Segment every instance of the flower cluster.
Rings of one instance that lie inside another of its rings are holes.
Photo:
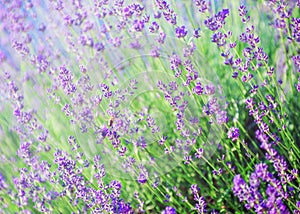
[[[232,141],[236,141],[239,137],[239,129],[235,127],[231,127],[228,132],[227,135],[229,139],[232,139]]]
[[[299,181],[300,139],[299,133],[300,59],[299,52],[300,36],[299,1],[270,0],[266,3],[245,1],[239,7],[236,2],[196,0],[191,2],[157,0],[153,1],[98,0],[88,1],[0,0],[0,153],[0,212],[9,213],[160,213],[168,214],[181,213],[300,213]]]
[[[271,213],[279,211],[281,213],[288,213],[288,209],[285,205],[284,201],[288,198],[289,194],[284,190],[282,185],[273,175],[273,174],[268,171],[268,167],[265,163],[260,163],[255,166],[255,171],[250,175],[249,180],[249,185],[242,179],[240,175],[235,175],[233,182],[234,183],[233,190],[234,194],[238,197],[240,201],[246,201],[245,207],[248,209],[254,208],[256,213],[271,212]],[[265,193],[260,192],[260,187],[264,182],[267,187]],[[264,194],[267,197],[263,197]]]
[[[213,16],[205,20],[204,23],[211,31],[216,31],[221,28],[225,25],[225,19],[229,16],[230,10],[228,9],[223,9]]]
[[[195,207],[195,208],[197,211],[197,213],[206,213],[206,203],[203,196],[199,196],[199,194],[200,188],[195,184],[194,183],[191,187],[191,189],[194,199],[197,203]]]

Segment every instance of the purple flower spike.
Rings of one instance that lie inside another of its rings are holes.
[[[178,38],[182,38],[186,36],[187,35],[187,31],[185,27],[186,26],[180,26],[182,27],[178,27],[175,29],[176,35]]]
[[[223,9],[223,10],[218,12],[217,14],[212,17],[209,18],[204,21],[204,24],[212,31],[216,31],[224,26],[225,22],[225,20],[229,15],[229,9]]]
[[[208,5],[206,1],[204,0],[193,0],[195,4],[198,9],[199,12],[201,13],[205,13],[208,9]]]

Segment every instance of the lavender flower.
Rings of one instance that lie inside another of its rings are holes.
[[[292,59],[296,67],[296,70],[297,68],[299,73],[300,71],[300,56],[298,55],[294,56],[293,55]]]
[[[0,191],[4,190],[2,189],[7,189],[8,188],[8,184],[7,186],[4,176],[0,173]]]
[[[138,177],[138,182],[142,184],[145,184],[147,181],[146,175],[144,173],[140,173]]]
[[[200,82],[197,82],[195,87],[193,88],[193,92],[197,94],[198,95],[202,95],[204,89],[203,88]]]
[[[267,2],[269,7],[263,7],[259,1],[237,7],[227,2],[198,0],[191,2],[162,0],[127,2],[123,0],[65,1],[41,1],[1,0],[0,5],[0,63],[3,71],[0,75],[0,140],[2,144],[0,159],[0,210],[5,213],[57,212],[82,213],[205,213],[232,212],[281,213],[298,212],[300,207],[298,189],[299,183],[298,166],[300,154],[297,144],[299,140],[298,98],[300,90],[299,63],[299,22],[298,13],[299,1],[271,0]],[[271,26],[279,31],[263,33]],[[250,18],[254,7],[259,17]],[[222,128],[228,128],[227,136],[222,133]],[[245,134],[246,139],[241,139],[240,130]],[[232,192],[237,197],[229,197]],[[161,203],[167,203],[162,209]]]
[[[162,211],[162,214],[176,214],[176,209],[172,207],[169,206],[165,208],[166,209]]]
[[[193,0],[197,8],[200,13],[205,13],[208,9],[208,5],[206,1],[204,0]]]
[[[204,199],[204,197],[199,195],[200,187],[199,189],[198,185],[194,184],[192,185],[191,186],[191,190],[194,197],[194,201],[198,202],[197,203],[194,209],[198,212],[196,213],[202,213],[200,214],[206,213],[206,203]]]
[[[245,6],[243,5],[241,5],[238,10],[239,10],[239,16],[243,17],[242,18],[242,22],[245,23],[246,23],[250,20],[250,16],[247,16],[248,11],[247,11]]]
[[[235,127],[231,127],[228,132],[227,135],[229,139],[232,139],[232,141],[236,141],[239,137],[239,129]]]
[[[185,27],[186,26],[180,26],[182,27],[178,27],[175,29],[176,35],[176,37],[181,38],[185,37],[187,35],[187,31]]]
[[[200,32],[200,28],[196,28],[198,29],[194,29],[193,34],[194,37],[197,38],[201,37]]]
[[[206,19],[204,22],[205,25],[212,31],[216,31],[221,28],[225,25],[225,20],[228,16],[230,11],[228,10],[230,9],[223,9],[223,10],[218,12],[218,13],[211,17]]]

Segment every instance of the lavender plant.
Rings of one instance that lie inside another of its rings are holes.
[[[0,213],[161,213],[165,214],[188,213],[300,213],[299,167],[300,163],[299,105],[300,89],[300,1],[276,0],[236,1],[197,0],[189,1],[139,0],[135,1],[115,0],[0,0],[0,81],[0,138],[1,142],[0,189]]]

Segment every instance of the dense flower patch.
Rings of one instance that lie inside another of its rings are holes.
[[[123,0],[0,0],[0,159],[0,213],[165,213],[300,213],[300,179],[299,175],[300,157],[300,48],[300,1],[276,0],[249,1],[185,0],[180,1],[146,0],[127,1]]]

